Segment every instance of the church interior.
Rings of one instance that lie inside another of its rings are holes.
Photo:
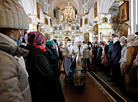
[[[136,65],[137,61],[134,65],[134,61],[138,58],[137,52],[138,44],[137,46],[138,37],[138,0],[17,0],[18,2],[23,8],[29,19],[29,28],[26,33],[37,31],[44,35],[46,41],[46,45],[44,51],[48,51],[46,48],[48,44],[52,44],[51,49],[55,47],[57,51],[59,58],[62,53],[58,53],[59,50],[64,51],[69,44],[69,50],[74,48],[70,48],[70,46],[75,46],[75,44],[78,44],[75,50],[72,50],[71,57],[66,55],[62,55],[61,59],[54,66],[58,66],[60,83],[61,83],[63,94],[65,101],[48,101],[51,102],[138,102],[138,65]],[[129,49],[129,46],[132,46],[132,42],[128,47],[128,44],[126,48],[129,53],[124,59],[127,59],[122,63],[126,63],[130,60],[133,60],[128,64],[123,64],[125,69],[126,68],[129,70],[121,69],[121,65],[119,61],[125,52],[121,52],[123,48],[122,40],[120,40],[124,38],[125,42],[129,43],[137,38],[135,42],[134,46],[136,46],[135,50]],[[88,54],[88,50],[82,54],[81,50],[81,46],[79,46],[79,41],[82,41],[84,45],[86,44],[91,52],[87,57],[82,60],[82,55]],[[127,84],[126,79],[133,78],[126,75],[134,71],[130,71],[131,68],[134,70],[135,69],[134,75],[137,82],[135,82],[136,85]],[[79,59],[81,67],[80,70],[73,66],[74,62],[77,67],[78,61]],[[115,81],[109,79],[116,75],[116,79],[120,75],[120,80],[115,79]],[[114,51],[115,47],[113,44],[117,42],[117,40],[119,44],[117,49],[116,47],[116,52]],[[128,39],[127,36],[135,35],[134,39]],[[115,71],[116,68],[126,74]],[[52,60],[47,63],[53,64],[55,60]],[[128,90],[128,86],[136,90]],[[115,57],[109,50],[116,53]],[[83,84],[83,87],[80,88],[76,85],[80,85]],[[106,45],[110,49],[106,52]],[[78,54],[74,53],[76,49],[78,50]],[[114,59],[118,56],[120,56],[120,59]],[[115,66],[115,60],[119,60]],[[75,72],[76,70],[81,72],[76,74]],[[70,70],[67,69],[70,63]],[[42,94],[37,94],[40,98]],[[53,45],[54,40],[57,41]],[[71,74],[73,77],[69,78]],[[69,82],[72,80],[73,84]],[[5,102],[0,99],[0,101],[1,102]],[[132,67],[128,68],[131,64]],[[1,97],[1,92],[0,90],[0,98]],[[108,43],[114,43],[111,45]],[[85,69],[83,74],[83,68]],[[80,78],[76,78],[77,75]],[[120,48],[120,52],[117,52],[119,50]],[[49,54],[50,57],[53,56]],[[71,69],[72,67],[76,69]],[[21,102],[20,100],[16,102]],[[108,62],[106,63],[107,58]],[[6,2],[9,0],[5,0]],[[65,53],[69,53],[68,51]],[[47,59],[49,60],[49,56]],[[91,60],[89,58],[93,58]],[[36,101],[41,102],[43,101]],[[81,38],[81,40],[78,39]],[[1,74],[1,68],[0,71]],[[1,89],[1,83],[0,88]]]

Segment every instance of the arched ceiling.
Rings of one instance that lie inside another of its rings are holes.
[[[116,1],[115,0],[109,9],[108,13],[111,14],[113,14],[111,13],[115,10],[119,10],[119,2]]]
[[[68,0],[50,0],[50,7],[51,11],[52,11],[56,8],[59,7],[57,8],[63,9],[68,5],[68,3],[67,5]],[[83,0],[70,0],[71,6],[72,6],[79,12],[81,8],[79,7],[82,7],[83,3]],[[51,13],[52,13],[53,12],[51,12]]]

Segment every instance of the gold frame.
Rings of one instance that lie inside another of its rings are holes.
[[[88,18],[84,18],[86,19],[84,21],[86,26],[88,23]]]
[[[119,5],[119,23],[121,23],[125,22],[129,20],[129,1],[125,1],[120,7]]]
[[[130,28],[131,31],[131,27],[126,23],[122,23],[118,28],[118,37],[125,36],[127,37],[128,36],[128,29]],[[127,28],[127,30],[123,30],[123,26]],[[126,33],[127,35],[125,35]],[[121,31],[121,29],[122,29],[122,30]]]
[[[84,40],[85,42],[89,42],[89,33],[85,33],[84,36]]]
[[[49,19],[45,18],[45,24],[48,25],[48,20]]]
[[[103,20],[103,23],[108,23],[108,19],[109,18],[105,17],[101,20]]]
[[[37,3],[37,18],[40,19],[40,6],[38,2]]]

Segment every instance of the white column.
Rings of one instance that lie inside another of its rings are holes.
[[[131,16],[131,34],[135,33],[134,32],[134,18],[133,13],[134,15],[133,10],[133,5],[134,7],[133,2],[133,0],[130,0],[129,4],[130,3],[129,5],[132,5],[130,6],[131,14],[130,12]]]
[[[101,37],[99,33],[98,36],[98,42],[100,42]]]
[[[89,41],[92,42],[92,31],[90,31],[89,34]]]
[[[136,8],[135,6],[136,10],[136,32],[138,32],[138,0],[136,0]]]

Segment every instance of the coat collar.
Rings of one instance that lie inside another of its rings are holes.
[[[17,44],[14,40],[7,36],[1,33],[0,34],[0,50],[4,51],[14,56],[20,57],[23,56],[23,57],[27,56],[27,55],[29,51],[21,48],[17,46]]]

